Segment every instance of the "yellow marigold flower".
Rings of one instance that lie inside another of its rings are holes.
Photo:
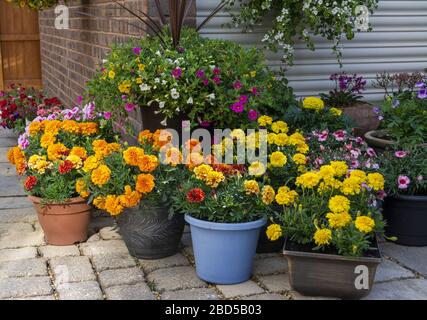
[[[341,116],[343,112],[341,109],[335,108],[333,107],[329,109],[330,113],[334,115],[335,116]]]
[[[61,128],[62,124],[61,121],[57,120],[44,120],[42,123],[42,124],[44,128],[44,132],[47,134],[51,134],[56,136]]]
[[[225,178],[222,172],[214,171],[210,171],[207,175],[205,182],[206,185],[211,187],[212,188],[217,188],[219,184],[225,180]]]
[[[119,151],[121,149],[121,145],[119,143],[113,142],[114,143],[109,143],[107,149],[108,147],[109,154],[111,154],[111,153]]]
[[[296,132],[289,136],[289,143],[297,146],[306,144],[305,138],[300,132]]]
[[[106,141],[102,139],[97,139],[99,140],[94,140],[92,143],[93,151],[94,151],[96,156],[100,159],[109,155],[111,151],[109,145]]]
[[[332,234],[331,230],[325,228],[323,229],[318,229],[315,233],[313,237],[314,240],[316,245],[318,246],[322,246],[329,245],[331,240],[332,240]]]
[[[82,197],[85,198],[87,198],[89,195],[90,194],[87,188],[85,181],[82,179],[77,179],[76,182],[75,188],[77,193]]]
[[[143,64],[138,64],[138,68],[140,71],[144,71],[145,69],[145,65]]]
[[[261,193],[262,198],[262,202],[267,205],[269,205],[274,201],[275,197],[275,192],[273,188],[269,185],[267,185],[263,187]]]
[[[30,123],[29,128],[29,133],[31,137],[33,137],[43,130],[43,127],[41,123],[42,122],[34,121]]]
[[[193,171],[197,179],[201,180],[205,180],[207,177],[209,172],[213,171],[212,167],[211,166],[206,164],[202,164],[202,165],[197,166]]]
[[[359,178],[350,176],[350,177],[343,180],[341,189],[342,193],[346,195],[355,195],[360,193],[361,191],[361,182]]]
[[[260,176],[264,174],[266,170],[266,168],[264,164],[259,161],[255,161],[249,166],[248,171],[249,175],[256,176]]]
[[[280,188],[279,186],[277,193],[285,193],[290,191],[290,188],[287,186],[281,186]]]
[[[99,164],[99,159],[95,156],[90,156],[84,161],[83,170],[83,171],[88,172],[92,171],[92,170],[97,168],[98,167],[100,163]]]
[[[245,180],[244,183],[244,189],[246,193],[246,194],[250,195],[251,194],[259,194],[260,190],[258,182],[255,180]]]
[[[369,173],[367,177],[367,183],[369,187],[376,191],[383,190],[384,188],[384,177],[379,173]]]
[[[266,233],[266,234],[269,240],[274,241],[278,240],[282,235],[282,230],[279,224],[272,224],[267,228]]]
[[[270,162],[273,167],[283,167],[287,162],[287,157],[280,151],[274,151],[270,156]]]
[[[141,195],[138,191],[133,191],[130,185],[126,185],[124,194],[120,195],[119,198],[120,203],[123,207],[128,208],[134,207],[138,205],[140,201],[142,196]]]
[[[204,158],[203,155],[197,152],[193,152],[189,154],[186,159],[186,164],[189,169],[192,170],[196,167],[200,165],[204,162]]]
[[[93,135],[98,133],[98,124],[94,122],[85,122],[83,123],[79,123],[80,131],[82,135],[88,136]]]
[[[69,154],[71,155],[67,156],[66,160],[67,160],[71,161],[76,169],[80,169],[81,168],[83,163],[82,164],[82,160],[79,156],[75,155],[73,155]]]
[[[135,80],[137,84],[142,84],[142,82],[143,82],[141,77],[137,77],[139,78],[135,78],[137,79]]]
[[[259,125],[263,127],[266,127],[267,125],[271,125],[273,120],[272,118],[266,115],[263,115],[259,117],[258,120],[257,119]]]
[[[115,73],[113,70],[111,70],[108,72],[108,76],[110,79],[114,79],[116,74]]]
[[[319,173],[319,175],[325,180],[333,179],[335,175],[335,171],[331,165],[324,165],[320,168]]]
[[[271,132],[267,134],[267,143],[270,144],[274,144],[276,140],[277,135],[275,133]]]
[[[182,154],[179,149],[175,147],[171,147],[166,150],[163,161],[164,164],[169,165],[173,167],[175,167],[183,162],[183,159]]]
[[[336,176],[340,177],[346,174],[348,170],[348,166],[347,166],[346,162],[342,161],[331,161],[330,164],[335,171],[336,175]]]
[[[110,179],[111,174],[111,170],[105,165],[100,165],[100,166],[93,170],[91,174],[91,180],[95,185],[100,186],[101,186],[107,183]]]
[[[141,192],[139,193],[145,194],[149,193],[154,189],[155,185],[155,179],[153,175],[149,174],[139,174],[137,177],[136,184],[136,188],[135,186],[136,191]]]
[[[357,218],[356,216],[355,224],[356,228],[361,232],[365,233],[369,233],[372,232],[372,231],[375,226],[375,222],[371,217],[367,216],[358,216]]]
[[[273,122],[271,126],[272,131],[276,133],[288,133],[289,129],[287,123],[283,121],[280,120],[280,121]]]
[[[87,152],[84,147],[74,146],[70,151],[69,155],[75,155],[83,159],[87,158]]]
[[[107,195],[104,206],[106,211],[111,215],[114,216],[118,215],[123,212],[124,207],[121,205],[119,197],[114,195]]]
[[[249,73],[252,78],[256,77],[257,73],[256,71],[252,71]]]
[[[48,159],[52,161],[58,160],[62,158],[68,151],[68,147],[67,149],[62,143],[57,143],[48,146],[47,151]]]
[[[123,158],[125,162],[129,165],[134,166],[138,166],[140,158],[144,155],[144,150],[138,147],[131,146],[123,152]]]
[[[139,143],[144,144],[146,143],[151,144],[153,141],[153,135],[150,131],[146,129],[146,130],[141,131],[138,136],[138,139]]]
[[[274,143],[278,146],[286,146],[289,142],[289,136],[285,133],[280,133],[275,136],[275,138]]]
[[[80,127],[79,123],[73,120],[64,120],[61,125],[61,129],[66,132],[73,134],[79,134],[80,132]]]
[[[292,159],[296,164],[301,165],[305,165],[307,161],[306,157],[305,155],[300,153],[296,153],[292,158]]]
[[[280,205],[290,206],[291,205],[295,202],[298,197],[298,193],[294,190],[290,190],[286,192],[279,192],[281,191],[280,189],[275,198],[276,202]]]
[[[358,180],[360,185],[362,183],[363,183],[367,181],[367,177],[365,172],[361,170],[352,170],[350,173],[350,177],[351,177]]]
[[[324,103],[322,99],[315,97],[308,97],[303,100],[303,108],[318,111],[324,109]]]
[[[346,212],[340,213],[333,213],[331,212],[326,215],[330,227],[335,229],[340,228],[342,228],[348,225],[352,220],[352,218],[350,214]]]
[[[304,143],[305,144],[302,144],[298,145],[296,151],[297,149],[297,152],[304,154],[305,154],[309,151],[309,147],[308,145]]]
[[[349,212],[350,208],[350,200],[344,196],[338,195],[336,195],[329,200],[329,204],[328,205],[330,210],[334,213],[340,213]]]
[[[46,156],[34,155],[33,155],[29,158],[28,163],[28,168],[30,168],[32,170],[36,171],[40,174],[44,174],[47,168],[52,168],[52,163],[46,160]]]
[[[316,186],[320,181],[321,177],[317,172],[310,171],[303,174],[296,178],[296,184],[297,186],[301,186],[304,188],[312,188]]]
[[[96,197],[93,201],[94,206],[99,209],[101,210],[105,210],[105,199],[106,201],[105,197],[101,196],[97,196],[99,197]]]
[[[129,80],[125,80],[119,84],[118,87],[119,91],[122,93],[128,94],[130,92],[131,86],[131,82]]]
[[[158,166],[159,162],[157,157],[153,155],[143,155],[139,158],[138,162],[138,166],[141,171],[146,172],[151,172],[155,170]]]

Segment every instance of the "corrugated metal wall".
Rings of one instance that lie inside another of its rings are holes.
[[[345,41],[343,55],[343,70],[349,72],[356,72],[368,79],[369,88],[365,96],[367,100],[377,100],[382,98],[381,91],[372,87],[371,83],[377,73],[384,71],[393,72],[402,72],[423,71],[427,66],[427,0],[409,1],[402,1],[394,0],[384,1],[380,0],[378,9],[374,15],[369,18],[374,28],[372,32],[359,32],[352,41]],[[287,71],[287,76],[290,81],[290,84],[298,95],[311,95],[332,89],[333,83],[328,80],[330,74],[341,70],[330,48],[330,44],[321,39],[317,39],[317,49],[313,52],[307,49],[304,44],[298,45],[295,51],[295,65]],[[209,37],[217,37],[236,41],[244,45],[262,47],[261,40],[264,34],[262,27],[251,33],[241,34],[240,29],[229,29],[221,25],[229,21],[228,13],[221,13],[210,21],[202,30],[203,35]],[[197,0],[197,12],[199,23],[218,4],[220,0]],[[280,54],[267,53],[270,67],[277,68],[283,65],[280,60]]]

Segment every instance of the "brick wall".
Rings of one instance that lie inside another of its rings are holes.
[[[54,20],[55,16],[54,9],[44,10],[39,13],[40,37],[42,68],[42,76],[44,89],[52,95],[58,96],[67,106],[73,105],[77,98],[84,90],[84,85],[94,74],[99,64],[105,57],[110,45],[114,42],[121,42],[126,41],[141,34],[141,30],[123,22],[128,22],[143,27],[143,23],[138,23],[137,19],[111,1],[107,0],[72,0],[67,2],[70,15],[70,30],[57,30],[54,26]],[[127,0],[123,2],[133,10],[138,9],[147,13],[148,5],[146,0]],[[77,12],[84,12],[98,17],[89,17],[81,15]],[[115,20],[108,20],[101,17],[109,17]]]

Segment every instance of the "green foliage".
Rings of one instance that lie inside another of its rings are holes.
[[[58,0],[7,0],[5,1],[11,2],[18,6],[22,8],[27,7],[33,10],[41,10],[47,8],[53,7],[54,5],[58,4]]]

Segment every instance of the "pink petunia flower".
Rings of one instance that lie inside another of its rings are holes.
[[[255,110],[251,109],[250,111],[249,109],[248,116],[249,120],[253,121],[257,120],[258,116],[258,112]]]
[[[334,131],[333,136],[334,136],[336,141],[344,141],[346,138],[346,131],[344,130],[339,130],[335,132]]]
[[[234,81],[233,88],[236,90],[240,90],[242,87],[242,83],[240,81],[236,81],[235,83]]]
[[[104,112],[104,114],[103,115],[106,120],[109,120],[110,119],[112,114],[110,113],[112,112]]]
[[[215,84],[218,85],[221,83],[221,79],[220,78],[216,76],[217,77],[213,77],[212,79]]]
[[[258,94],[258,90],[257,87],[253,87],[251,88],[251,92],[253,95],[257,95]]]
[[[198,70],[196,73],[196,77],[201,79],[205,77],[205,72],[202,70]]]
[[[398,179],[398,188],[401,189],[407,189],[409,186],[410,182],[411,182],[409,177],[404,175],[399,175],[397,181]]]
[[[328,131],[322,131],[322,132],[318,134],[318,140],[319,142],[323,142],[327,140],[328,138],[328,133],[329,135]]]
[[[134,110],[135,109],[135,105],[130,103],[126,103],[125,106],[125,110],[128,112],[130,112]]]
[[[221,72],[221,70],[217,67],[216,66],[213,70],[213,74],[215,75],[219,75]]]
[[[207,86],[209,85],[209,80],[208,79],[204,79],[203,82],[204,85]]]
[[[374,149],[369,147],[370,148],[367,148],[366,152],[369,157],[375,157],[376,155],[376,153]]]
[[[176,79],[180,78],[182,74],[182,69],[178,67],[171,71],[172,76]]]
[[[403,158],[408,154],[404,151],[396,151],[395,154],[396,157],[399,158]]]

